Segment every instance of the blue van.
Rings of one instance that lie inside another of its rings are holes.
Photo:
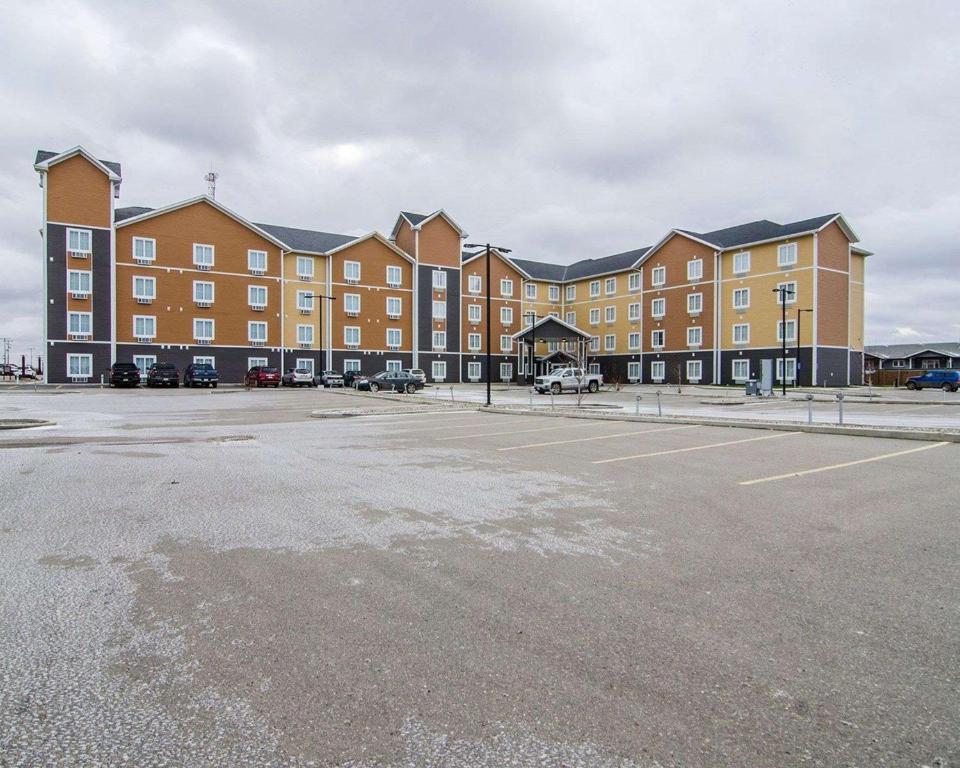
[[[920,376],[912,377],[906,381],[906,388],[910,390],[916,390],[928,387],[939,388],[947,391],[956,392],[960,386],[960,370],[932,370],[926,372]]]

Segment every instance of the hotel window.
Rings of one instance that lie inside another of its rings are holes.
[[[269,362],[267,357],[247,357],[247,365],[248,369],[255,367],[260,367],[267,366]]]
[[[445,290],[447,286],[447,273],[443,270],[432,270],[432,285],[434,290]]]
[[[732,378],[737,382],[746,381],[749,377],[749,359],[734,359],[732,362]]]
[[[312,257],[304,256],[298,256],[296,260],[296,271],[298,279],[312,280],[315,274],[314,265],[314,260]]]
[[[688,281],[694,281],[702,279],[703,275],[703,259],[694,259],[687,262],[687,275]]]
[[[477,304],[468,304],[468,321],[472,323],[480,323],[482,316],[481,305]]]
[[[750,324],[736,324],[732,326],[733,340],[733,344],[748,344],[750,340]]]
[[[628,380],[631,382],[637,382],[641,377],[641,364],[638,362],[628,362]]]
[[[468,362],[467,371],[468,379],[473,380],[479,380],[481,376],[481,366],[479,362]]]
[[[702,327],[696,326],[696,327],[687,327],[687,345],[691,347],[694,346],[700,346],[702,343]]]
[[[651,343],[652,347],[657,348],[663,348],[665,345],[665,330],[655,330],[651,332]]]
[[[267,252],[259,250],[248,250],[248,271],[254,274],[265,274],[267,270]]]
[[[512,379],[513,373],[513,363],[500,363],[500,377],[502,381],[508,381]]]
[[[506,325],[511,325],[513,322],[513,309],[510,307],[501,307],[500,312],[500,316],[501,324]]]
[[[92,252],[92,234],[90,230],[71,229],[67,229],[67,251],[70,255],[85,258]]]
[[[662,266],[652,268],[651,277],[652,285],[657,286],[665,285],[666,279],[666,268]]]
[[[194,302],[201,304],[212,304],[214,300],[214,283],[205,281],[193,281],[193,288]]]
[[[297,344],[303,346],[308,345],[312,345],[314,340],[314,326],[311,324],[298,324],[296,329],[297,335]]]
[[[500,282],[500,291],[502,297],[512,297],[513,293],[513,280],[509,279],[502,279]]]
[[[751,252],[744,252],[734,254],[733,271],[736,274],[745,274],[750,272],[751,266]]]
[[[665,377],[665,361],[651,361],[651,378],[655,381],[663,381]]]
[[[361,298],[359,294],[344,294],[344,311],[347,316],[359,316],[361,309]]]
[[[600,308],[591,308],[589,311],[589,321],[591,325],[598,325],[600,322]]]
[[[138,338],[154,338],[156,335],[156,320],[155,316],[133,316],[133,335]]]
[[[214,321],[211,319],[194,318],[193,323],[193,335],[195,340],[200,341],[213,341],[215,329],[214,327]]]
[[[605,295],[614,295],[616,292],[616,284],[617,282],[615,277],[611,277],[605,279]]]
[[[599,363],[590,363],[588,367],[588,373],[593,374],[600,374],[600,367]]]
[[[616,336],[613,334],[606,334],[604,340],[604,345],[605,351],[614,351],[616,344]]]
[[[446,350],[446,333],[443,331],[434,331],[432,335],[432,348],[436,350]]]
[[[152,277],[147,277],[133,276],[133,295],[136,300],[152,301],[156,297],[156,279]]]
[[[311,376],[313,376],[315,372],[314,360],[311,358],[296,358],[296,368],[308,370]]]
[[[265,343],[267,339],[267,323],[262,321],[248,321],[248,341],[255,343]]]
[[[576,326],[576,312],[573,311],[565,313],[564,320],[570,325]]]
[[[192,361],[194,365],[210,365],[211,367],[215,367],[215,357],[211,356],[193,356]]]
[[[386,363],[386,371],[391,372],[398,372],[402,370],[402,360],[387,360]]]
[[[784,297],[786,301],[785,303],[789,305],[795,303],[797,300],[797,285],[796,281],[777,283],[777,293],[776,298],[778,306],[783,303]]]
[[[432,318],[435,320],[445,320],[446,316],[446,301],[432,301]]]
[[[567,285],[565,291],[566,301],[570,302],[575,300],[576,296],[576,285]]]
[[[686,364],[686,377],[689,382],[700,382],[702,375],[702,361],[698,360],[688,360]]]
[[[628,305],[628,320],[631,322],[638,322],[641,317],[641,305],[639,302],[635,302]]]
[[[345,346],[350,347],[359,347],[361,340],[361,328],[354,326],[344,326],[344,333],[343,337]]]
[[[345,359],[343,365],[344,371],[361,371],[361,361],[357,359]]]
[[[482,290],[482,281],[480,275],[468,275],[468,293],[479,294]]]
[[[640,348],[640,339],[641,337],[639,332],[631,332],[628,336],[628,349],[635,350]]]
[[[88,354],[67,354],[67,372],[69,377],[74,378],[89,378],[92,374],[92,355]]]
[[[155,355],[133,355],[133,362],[140,372],[141,376],[147,376],[150,368],[155,365],[157,359]]]
[[[549,301],[555,303],[560,301],[560,290],[559,286],[555,285],[550,285],[548,288],[548,295]]]
[[[193,264],[203,269],[211,269],[214,265],[214,245],[196,244],[193,244]]]
[[[797,243],[789,243],[778,246],[778,266],[782,267],[795,265],[797,262]]]
[[[402,274],[401,267],[389,265],[386,268],[386,281],[388,286],[397,287],[401,285],[402,279]]]
[[[785,341],[790,342],[794,342],[796,339],[796,320],[786,320],[786,339],[784,339],[784,326],[783,321],[777,321],[777,341],[781,342]]]
[[[156,247],[155,240],[151,238],[133,237],[133,257],[136,262],[154,262],[156,254]]]
[[[441,381],[445,380],[446,374],[446,361],[433,361],[431,365],[431,370],[432,378],[436,381]]]
[[[511,335],[500,335],[500,348],[502,352],[510,352],[512,349],[513,341]]]
[[[638,291],[641,287],[641,272],[631,272],[628,277],[628,287],[629,291]]]
[[[600,296],[600,281],[591,281],[589,284],[589,295],[592,299]]]
[[[796,358],[787,358],[786,363],[786,381],[790,382],[796,379]],[[777,358],[777,380],[781,382],[784,378],[783,372],[784,372],[783,358]]]
[[[263,308],[267,306],[267,288],[264,286],[248,286],[248,302],[251,307],[256,308]]]
[[[591,336],[589,346],[590,352],[598,352],[600,349],[600,336]]]
[[[688,313],[693,314],[698,314],[702,312],[702,293],[692,293],[687,295]]]
[[[90,271],[68,270],[68,291],[72,294],[89,295],[92,289],[92,274]]]
[[[481,334],[477,333],[469,333],[468,336],[468,351],[479,351],[481,347]]]
[[[616,307],[612,306],[605,307],[605,323],[611,323],[615,322],[616,318]]]
[[[386,343],[389,348],[400,348],[402,341],[402,329],[398,328],[388,328],[386,332]]]
[[[651,306],[652,316],[655,318],[661,318],[665,316],[666,299],[662,297],[660,298],[652,299]]]
[[[361,266],[359,262],[353,261],[344,261],[343,266],[345,281],[349,283],[359,283],[361,278]]]
[[[402,312],[402,297],[386,297],[386,312],[388,317],[393,318],[397,318],[401,316]]]
[[[742,288],[733,290],[733,308],[736,310],[744,310],[750,307],[750,288]]]
[[[92,332],[92,313],[88,312],[68,312],[68,333],[72,335],[78,335],[89,336]]]
[[[525,284],[525,294],[527,299],[537,299],[537,285],[534,283],[529,283],[529,282]]]

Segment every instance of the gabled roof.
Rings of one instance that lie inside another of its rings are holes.
[[[411,226],[416,226],[420,224],[423,220],[427,218],[427,215],[423,214],[401,211],[400,215],[406,219],[409,222]]]
[[[326,252],[326,255],[333,255],[370,239],[376,239],[384,245],[409,262],[414,263],[414,259],[379,232],[373,231],[360,237],[354,238],[347,242]]]
[[[256,223],[255,226],[269,233],[279,240],[286,244],[288,250],[304,253],[323,254],[357,240],[357,236],[315,231],[261,223]]]
[[[759,220],[744,224],[708,232],[699,232],[683,229],[677,229],[672,231],[689,236],[716,247],[721,250],[749,245],[817,232],[836,220],[851,241],[855,242],[859,239],[839,213],[829,214],[786,224],[781,224],[768,220]]]
[[[559,318],[552,315],[548,315],[538,320],[532,325],[527,327],[512,335],[512,339],[518,339],[527,335],[534,335],[533,331],[541,329],[545,326],[556,324],[562,330],[571,331],[576,336],[586,339],[591,339],[591,334],[582,330],[571,324]],[[536,332],[536,338],[564,338],[555,334],[551,337],[547,332],[542,335]]]
[[[566,267],[564,281],[576,280],[631,269],[642,259],[649,250],[648,246],[596,259],[588,259],[576,262]]]
[[[405,211],[401,211],[391,232],[390,239],[395,239],[399,231],[401,224],[404,220],[410,225],[413,230],[419,230],[426,224],[438,217],[443,218],[453,229],[457,231],[461,238],[467,238],[467,234],[442,208],[430,214],[422,214]]]
[[[940,343],[912,344],[869,345],[864,348],[865,353],[881,359],[903,359],[913,357],[927,352],[931,352],[948,357],[960,357],[960,343],[956,342],[938,342]]]
[[[496,248],[491,247],[491,255],[498,257],[507,264],[518,271],[524,277],[530,279],[531,275],[518,265],[517,261],[508,257]],[[461,266],[465,265],[471,261],[485,255],[486,249],[483,248],[479,250],[469,251],[463,251],[461,255]]]
[[[134,206],[126,207],[116,208],[114,212],[114,221],[118,222],[150,212],[154,209],[148,207]]]
[[[545,280],[555,282],[562,282],[567,266],[523,259],[511,258],[510,260],[520,269],[527,273],[531,279],[538,280]]]
[[[114,181],[121,181],[121,163],[110,161],[103,161],[95,158],[81,146],[77,146],[69,150],[60,153],[46,150],[37,150],[34,167],[38,171],[45,171],[55,165],[76,155],[81,155],[106,174]]]

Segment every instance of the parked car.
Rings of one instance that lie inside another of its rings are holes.
[[[283,375],[280,383],[284,386],[298,387],[303,386],[311,387],[316,386],[312,371],[307,368],[293,368],[287,370]]]
[[[179,387],[180,379],[180,375],[179,371],[173,363],[158,362],[153,364],[148,370],[146,384],[148,387],[161,386],[166,386]]]
[[[16,377],[19,373],[19,367],[12,364],[6,363],[0,363],[0,377]]]
[[[270,366],[253,366],[248,371],[245,377],[244,382],[245,386],[262,387],[268,386],[279,387],[281,382],[281,376],[278,368]]]
[[[26,366],[21,369],[17,367],[17,374],[20,379],[29,379],[33,380],[38,378],[36,370],[31,366]]]
[[[960,387],[960,370],[930,370],[919,376],[909,378],[906,382],[906,388],[910,390],[915,390],[932,387],[954,392],[958,391]]]
[[[345,384],[343,375],[334,370],[327,370],[322,372],[319,378],[319,383],[325,387],[344,387]]]
[[[217,370],[210,363],[189,364],[184,372],[183,379],[184,386],[191,387],[200,386],[217,388],[219,377]]]
[[[425,385],[427,381],[427,377],[425,371],[416,367],[415,369],[405,369],[401,372],[408,374],[417,378]]]
[[[534,383],[534,387],[538,393],[543,394],[549,391],[555,394],[559,394],[563,391],[587,391],[591,393],[597,392],[603,382],[602,374],[590,374],[579,368],[558,368],[545,375],[536,377]]]
[[[132,363],[118,363],[111,365],[110,387],[122,387],[126,386],[137,387],[141,384],[141,375],[137,366]]]
[[[402,371],[384,371],[357,383],[357,389],[375,392],[382,390],[387,390],[412,394],[425,385],[416,377]]]
[[[345,387],[356,387],[359,382],[365,380],[367,377],[358,370],[351,370],[343,372],[343,382]]]

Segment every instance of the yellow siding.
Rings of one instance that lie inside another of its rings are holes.
[[[721,275],[724,280],[740,277],[733,272],[735,254],[744,251],[749,251],[751,255],[751,268],[747,276],[773,272],[786,271],[777,265],[778,251],[779,245],[792,242],[797,242],[797,264],[792,269],[813,265],[813,236],[810,235],[796,239],[789,239],[726,252],[721,255]]]
[[[864,346],[864,285],[856,283],[851,283],[850,288],[850,309],[849,340],[850,348],[856,350],[863,350]]]
[[[301,281],[296,278],[296,261],[298,253],[286,253],[283,258],[284,294],[284,347],[297,349],[297,324],[311,324],[314,328],[314,343],[311,349],[320,349],[321,343],[318,325],[320,300],[314,300],[312,312],[303,315],[298,311],[296,297],[298,290],[329,295],[326,279],[327,270],[326,257],[311,255],[314,260],[314,281]],[[324,324],[329,326],[330,314],[328,305],[324,310]]]
[[[777,323],[782,319],[781,306],[774,291],[778,283],[795,281],[797,285],[797,299],[787,305],[787,320],[797,320],[797,310],[813,308],[813,269],[803,269],[793,271],[784,271],[771,275],[725,281],[722,283],[721,296],[722,330],[720,345],[722,349],[765,347],[777,347],[780,343],[777,339]],[[733,324],[750,323],[750,344],[741,346],[733,344]],[[750,288],[750,307],[746,310],[738,313],[733,306],[733,296],[735,289]],[[812,315],[804,312],[800,322],[801,346],[812,345]]]

